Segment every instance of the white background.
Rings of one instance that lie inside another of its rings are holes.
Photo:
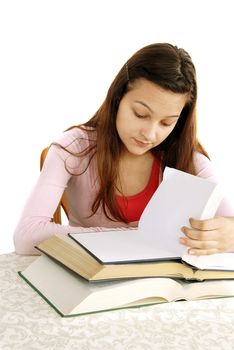
[[[233,45],[234,19],[232,8],[232,1],[198,0],[140,0],[113,1],[109,0],[75,0],[27,0],[0,0],[0,100],[1,132],[0,136],[1,164],[1,208],[0,253],[13,251],[12,235],[25,201],[39,173],[39,159],[41,150],[66,128],[85,121],[91,117],[102,102],[112,80],[125,61],[138,49],[153,42],[168,42],[186,49],[191,55],[196,66],[199,86],[198,115],[199,137],[210,154],[222,182],[231,198],[234,198],[233,175],[233,151],[234,141],[233,130],[234,62]]]

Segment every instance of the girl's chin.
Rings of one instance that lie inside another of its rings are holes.
[[[134,156],[141,156],[149,152],[151,150],[149,149],[143,149],[129,148],[131,147],[127,148],[125,146],[125,150],[129,155]]]

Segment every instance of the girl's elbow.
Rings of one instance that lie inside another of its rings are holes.
[[[17,227],[14,233],[13,238],[14,245],[15,249],[15,253],[19,255],[39,255],[39,251],[34,248],[35,246],[35,242],[34,242],[32,233],[25,228],[23,228]]]
[[[23,240],[16,236],[14,236],[14,241],[15,253],[19,255],[38,255],[40,254],[39,251],[34,248],[33,242],[31,242]]]

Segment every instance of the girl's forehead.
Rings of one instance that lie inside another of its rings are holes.
[[[171,115],[175,115],[180,114],[182,110],[188,99],[188,94],[175,93],[169,90],[164,89],[158,85],[146,80],[141,80],[136,82],[125,96],[126,100],[147,109],[152,113],[156,112],[159,108],[163,110]]]

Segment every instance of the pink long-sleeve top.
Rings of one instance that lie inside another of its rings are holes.
[[[134,221],[126,224],[109,220],[104,214],[100,207],[94,215],[90,216],[92,204],[98,190],[98,185],[95,158],[93,159],[85,172],[81,174],[86,168],[88,164],[88,158],[74,156],[56,145],[52,145],[49,150],[44,165],[37,182],[34,187],[27,201],[18,224],[14,233],[14,241],[17,254],[39,254],[33,247],[55,233],[60,233],[64,234],[88,231],[96,231],[106,228],[116,228],[137,227],[139,221]],[[73,154],[78,153],[85,149],[90,143],[89,139],[93,138],[94,132],[88,137],[87,132],[78,128],[74,128],[63,133],[55,142],[66,148]],[[209,159],[203,155],[197,152],[195,156],[196,175],[209,180],[213,182],[217,182]],[[68,206],[69,225],[62,225],[51,222],[54,213],[65,190]],[[234,216],[234,210],[226,198],[224,198],[219,207],[216,216]]]

